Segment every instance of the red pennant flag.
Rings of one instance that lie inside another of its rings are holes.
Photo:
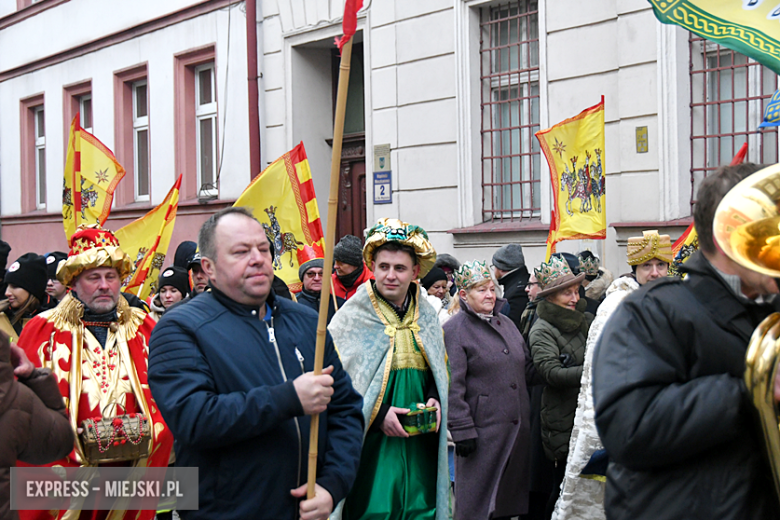
[[[357,22],[357,12],[363,7],[363,0],[346,0],[342,26],[343,37],[335,39],[335,42],[338,47],[340,54],[343,47],[356,32]]]
[[[747,142],[745,142],[732,160],[730,164],[731,166],[735,166],[740,164],[744,162],[746,155],[748,151],[748,146]]]

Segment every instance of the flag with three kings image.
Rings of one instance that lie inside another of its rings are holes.
[[[585,110],[573,117],[565,120],[548,129],[539,131],[535,133],[550,169],[553,195],[553,204],[550,231],[548,236],[546,259],[555,251],[555,243],[565,240],[586,239],[604,239],[606,235],[605,180],[606,169],[605,162],[604,100],[603,95],[600,103]]]
[[[125,175],[125,171],[111,151],[93,135],[80,128],[79,116],[77,113],[71,124],[64,172],[62,212],[64,229],[68,241],[80,224],[104,224],[110,213],[114,192],[118,184]]]
[[[123,291],[134,294],[143,300],[156,293],[159,273],[163,266],[174,228],[179,198],[179,191],[183,175],[180,175],[166,196],[162,203],[140,218],[115,231],[115,235],[123,251],[128,254],[133,262],[133,269],[131,273],[123,282]]]
[[[291,291],[298,292],[303,289],[298,274],[299,265],[308,259],[304,253],[304,246],[309,246],[315,251],[318,258],[323,258],[324,237],[311,172],[303,143],[301,142],[272,163],[251,182],[234,204],[237,207],[247,207],[263,226],[271,244],[274,257],[273,263],[274,273],[286,283]]]

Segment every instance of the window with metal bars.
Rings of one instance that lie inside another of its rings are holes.
[[[521,220],[540,217],[540,149],[534,133],[540,129],[538,1],[534,0],[519,0],[480,9],[481,146],[483,221]]]
[[[691,206],[696,202],[696,194],[702,180],[720,166],[729,163],[744,143],[748,142],[748,160],[760,163],[778,163],[778,132],[776,127],[757,131],[765,108],[778,86],[778,78],[775,73],[746,56],[699,37],[691,33],[689,38],[691,110]]]

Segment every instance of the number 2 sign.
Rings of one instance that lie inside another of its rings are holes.
[[[382,172],[374,172],[374,204],[388,204],[392,203],[392,194],[391,171],[384,171]]]

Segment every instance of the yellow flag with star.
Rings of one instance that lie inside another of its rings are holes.
[[[125,171],[111,151],[93,135],[80,128],[78,113],[71,123],[66,162],[64,172],[62,213],[65,234],[68,241],[80,224],[104,224],[109,215],[115,190],[118,184],[125,175]]]
[[[605,179],[605,144],[604,101],[603,95],[600,103],[548,129],[535,133],[549,166],[554,200],[550,230],[547,243],[547,261],[555,249],[555,244],[563,240],[584,239],[602,239],[606,238]]]

